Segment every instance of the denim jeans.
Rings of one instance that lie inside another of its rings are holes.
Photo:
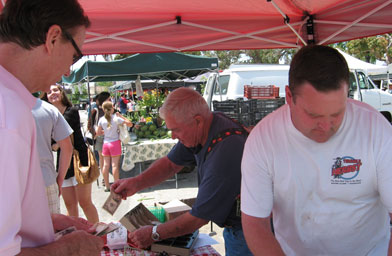
[[[247,256],[247,255],[251,256],[252,254],[249,249],[246,243],[243,232],[242,227],[238,227],[234,228],[225,227],[223,232],[223,236],[225,241],[225,246],[226,256]]]

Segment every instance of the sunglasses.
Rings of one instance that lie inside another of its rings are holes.
[[[66,39],[71,42],[71,43],[76,51],[77,55],[76,53],[73,57],[73,64],[74,64],[83,57],[83,55],[80,49],[75,42],[73,38],[67,31],[63,30],[63,33]]]

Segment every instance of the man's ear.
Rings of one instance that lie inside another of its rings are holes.
[[[197,115],[194,117],[198,126],[199,126],[203,123],[204,119],[201,117],[203,116]]]
[[[293,103],[293,96],[290,89],[288,85],[287,84],[285,88],[286,100],[287,103],[290,107]]]
[[[56,44],[60,42],[62,35],[62,30],[60,26],[56,25],[52,25],[48,30],[47,34],[46,35],[45,47],[49,55],[51,55]]]

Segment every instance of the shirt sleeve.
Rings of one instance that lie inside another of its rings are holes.
[[[168,154],[167,156],[169,160],[176,164],[176,165],[185,166],[195,165],[195,158],[193,153],[190,148],[185,147],[181,142],[178,142],[171,150]]]
[[[30,150],[29,145],[19,137],[16,131],[0,128],[0,161],[1,165],[0,172],[0,203],[1,207],[0,214],[0,255],[15,255],[20,252],[21,244],[21,238],[18,233],[21,227],[21,214],[23,194],[24,194],[22,181],[26,181],[26,177],[22,177],[23,175],[27,175],[26,170],[29,168],[28,161],[20,161],[20,159],[30,159]],[[12,195],[12,200],[10,200],[10,195]]]
[[[65,119],[61,114],[61,113],[57,111],[57,112],[54,113],[54,124],[52,138],[56,141],[60,141],[71,135],[73,132],[73,130]]]
[[[122,118],[118,117],[115,115],[115,119],[114,119],[117,124],[123,124],[125,122]]]
[[[273,202],[273,184],[271,175],[267,167],[268,156],[266,156],[266,149],[262,139],[260,127],[256,126],[249,136],[245,145],[241,168],[242,173],[241,190],[241,211],[248,215],[256,217],[264,218],[269,216],[272,210]]]

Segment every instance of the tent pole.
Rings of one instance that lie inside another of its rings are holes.
[[[284,23],[288,26],[301,42],[306,46],[308,44],[305,41],[297,31],[293,28],[289,22],[290,22],[290,19],[280,8],[273,0],[267,0],[267,2],[271,2],[272,4],[278,12],[282,15],[284,19]]]
[[[89,107],[91,107],[91,97],[89,83],[88,67],[88,62],[86,62],[87,72],[87,87],[88,97]]]

